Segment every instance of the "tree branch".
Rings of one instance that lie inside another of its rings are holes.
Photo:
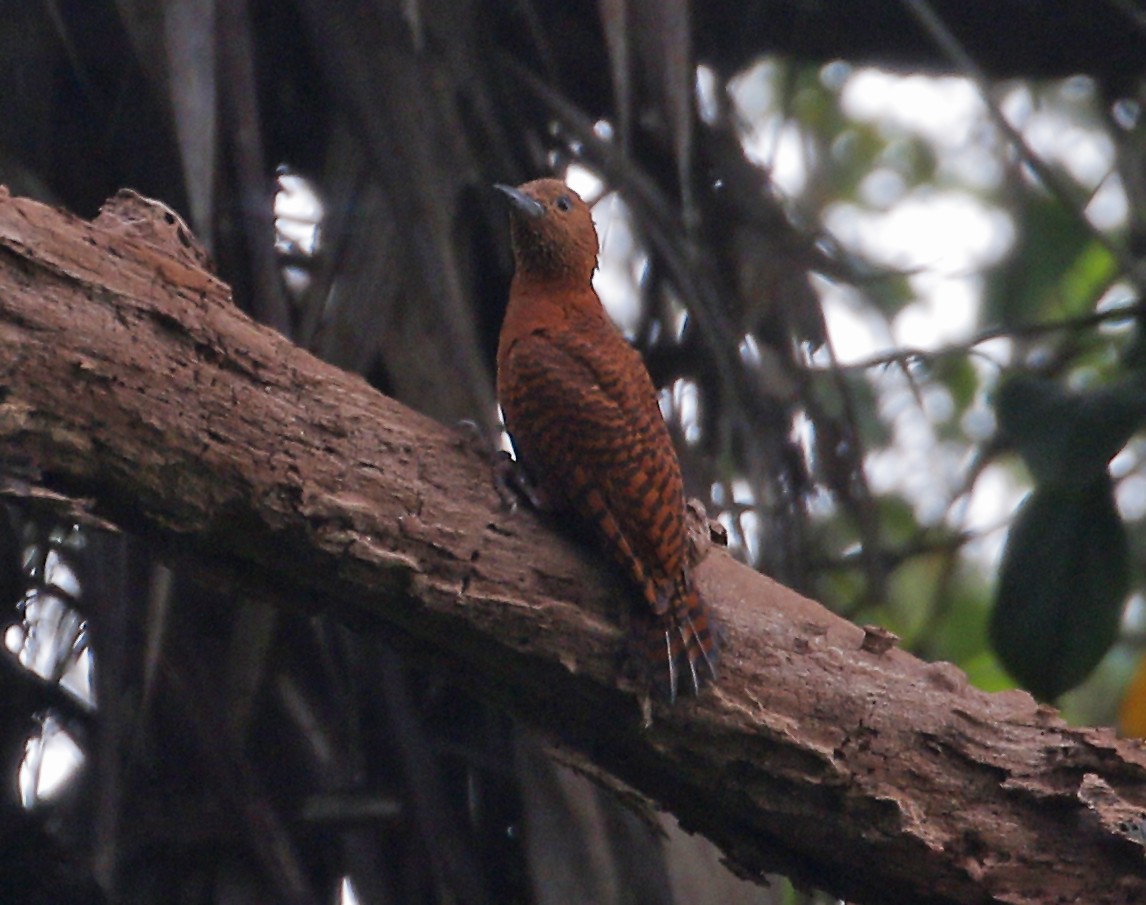
[[[2,192],[0,206],[0,457],[12,488],[89,499],[93,515],[149,538],[168,558],[200,564],[209,578],[280,603],[329,608],[413,652],[438,658],[472,691],[553,735],[578,762],[713,839],[747,876],[776,870],[860,902],[1126,902],[1146,899],[1143,847],[1146,807],[1146,752],[1104,729],[1072,728],[1021,691],[989,695],[969,687],[963,674],[949,664],[926,664],[899,650],[878,630],[865,631],[713,550],[698,568],[701,589],[715,605],[724,627],[723,674],[716,688],[670,709],[656,702],[645,726],[641,693],[616,679],[623,634],[616,615],[630,598],[614,575],[528,512],[501,509],[486,460],[459,435],[376,393],[362,380],[320,362],[232,307],[227,287],[199,267],[180,224],[160,206],[119,196],[93,224]]]

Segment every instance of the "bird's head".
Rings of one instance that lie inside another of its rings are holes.
[[[598,242],[589,207],[576,192],[558,179],[538,179],[515,188],[500,184],[494,186],[509,198],[511,205],[511,233],[517,274],[538,278],[590,282],[597,260]]]

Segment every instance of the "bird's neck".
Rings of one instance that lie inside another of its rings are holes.
[[[519,273],[514,275],[502,330],[502,337],[509,340],[547,329],[555,329],[608,319],[589,279],[555,281],[551,278],[539,279],[526,273]]]

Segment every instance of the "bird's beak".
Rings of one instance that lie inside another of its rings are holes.
[[[510,200],[515,210],[531,218],[540,218],[544,212],[544,208],[542,204],[516,188],[503,184],[495,184],[494,188],[505,194]]]

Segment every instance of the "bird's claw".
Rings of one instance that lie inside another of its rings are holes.
[[[541,512],[550,511],[552,507],[548,499],[538,486],[534,484],[519,462],[511,458],[507,452],[500,451],[494,465],[494,478],[499,496],[507,509],[512,512],[516,509],[518,500],[524,498],[534,510]]]

